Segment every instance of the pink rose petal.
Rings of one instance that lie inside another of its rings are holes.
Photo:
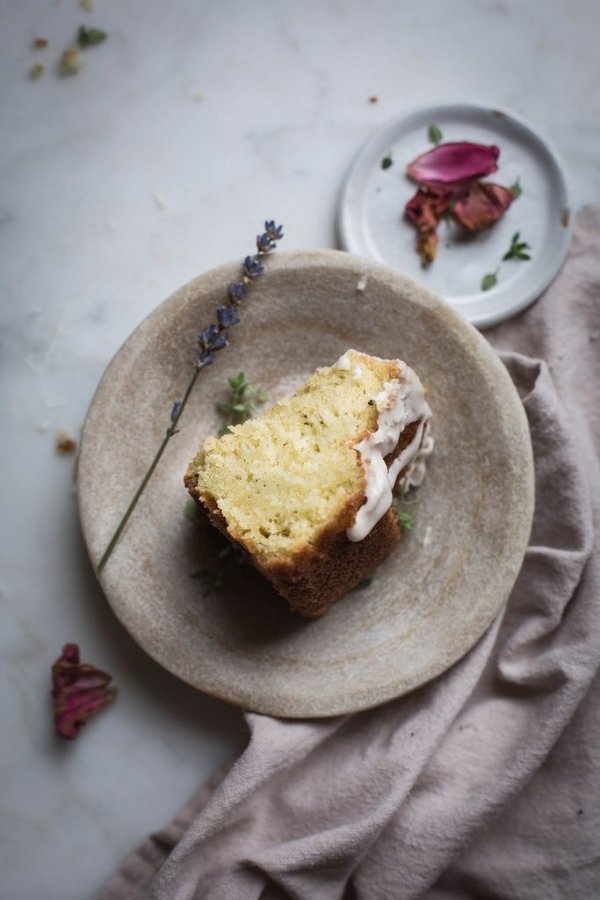
[[[464,227],[473,233],[490,227],[501,218],[514,200],[514,195],[512,191],[500,185],[487,182],[479,182],[471,187],[467,195],[456,202],[452,209],[452,216]]]
[[[109,687],[112,676],[88,664],[79,664],[79,648],[77,644],[65,644],[61,656],[54,664],[52,670],[55,726],[58,734],[65,739],[75,739],[80,729],[90,717],[105,707],[115,698],[117,691],[116,686]]]
[[[497,160],[501,151],[494,144],[490,146],[467,142],[450,142],[441,144],[419,156],[407,166],[406,173],[420,185],[428,187],[433,190],[446,189],[460,190],[474,180],[497,171]]]

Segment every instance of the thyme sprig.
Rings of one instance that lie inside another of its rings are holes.
[[[170,423],[154,457],[111,538],[98,564],[97,574],[102,572],[160,460],[170,440],[178,431],[177,427],[200,372],[214,361],[216,353],[229,345],[229,328],[239,323],[238,308],[246,298],[255,280],[263,275],[265,270],[262,259],[276,248],[277,242],[283,238],[283,226],[277,225],[274,220],[266,220],[263,234],[257,235],[256,242],[257,250],[255,254],[246,256],[243,262],[240,280],[229,285],[227,289],[228,305],[219,306],[216,311],[216,323],[212,323],[198,334],[194,371],[181,399],[174,402],[171,409]]]
[[[240,372],[235,376],[228,378],[229,402],[220,402],[216,404],[217,409],[225,421],[219,431],[219,437],[229,431],[231,426],[242,423],[254,415],[258,406],[262,405],[268,398],[266,393],[259,387],[248,383],[244,373]]]
[[[405,507],[414,505],[417,500],[406,500],[399,496],[395,496],[392,506],[398,525],[403,533],[408,533],[412,531],[416,523],[416,515]]]
[[[200,579],[204,584],[207,594],[220,590],[223,586],[224,582],[240,567],[247,565],[246,559],[242,551],[239,548],[227,543],[216,555],[216,565],[212,568],[208,568],[204,567],[192,573],[190,577]]]
[[[516,232],[512,237],[510,246],[508,250],[502,258],[504,260],[514,259],[519,260],[531,260],[531,255],[524,251],[531,249],[530,245],[524,241],[520,241],[520,233]]]

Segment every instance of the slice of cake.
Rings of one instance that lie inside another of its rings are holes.
[[[221,438],[209,437],[186,471],[185,482],[190,494],[206,512],[214,525],[245,553],[251,563],[268,578],[294,611],[310,619],[323,615],[332,603],[352,589],[383,559],[401,536],[392,505],[393,489],[410,479],[411,467],[421,466],[431,444],[427,426],[431,415],[420,380],[412,369],[400,360],[384,360],[349,349],[332,367],[320,368],[293,396],[285,398],[259,417],[234,427]]]

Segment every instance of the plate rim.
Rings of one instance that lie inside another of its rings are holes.
[[[570,182],[566,167],[553,142],[522,116],[505,106],[477,103],[463,103],[448,101],[425,106],[414,106],[383,123],[368,135],[355,154],[347,170],[338,196],[335,224],[338,243],[347,252],[357,255],[368,253],[367,248],[356,243],[353,236],[356,226],[349,208],[355,201],[351,194],[357,189],[353,181],[356,177],[362,161],[378,144],[382,136],[404,121],[427,114],[434,120],[437,112],[456,112],[483,113],[512,121],[523,130],[541,146],[554,165],[564,193],[565,210],[568,214],[568,224],[562,226],[560,251],[546,268],[544,278],[539,280],[538,287],[529,289],[519,300],[496,312],[467,314],[460,311],[458,307],[449,300],[442,299],[475,327],[482,330],[499,323],[520,313],[538,299],[557,275],[565,261],[572,241],[574,230],[574,218],[571,197]],[[486,296],[480,290],[471,296]],[[392,263],[383,261],[384,265],[394,267]],[[374,263],[382,261],[373,258]]]
[[[311,702],[298,701],[294,710],[290,710],[289,702],[276,696],[272,702],[263,701],[251,703],[241,690],[223,691],[181,672],[175,661],[160,655],[143,634],[134,631],[121,605],[115,601],[106,585],[107,569],[98,577],[91,547],[90,527],[94,516],[84,509],[81,480],[87,448],[86,436],[94,417],[96,407],[106,387],[118,358],[130,349],[129,345],[143,336],[143,327],[158,311],[184,302],[192,293],[196,294],[208,281],[221,280],[239,271],[239,263],[225,263],[195,277],[174,291],[143,319],[123,343],[108,363],[90,403],[82,429],[77,470],[77,501],[82,532],[93,570],[116,617],[142,649],[164,668],[186,683],[223,701],[243,709],[284,718],[322,718],[369,709],[421,687],[456,664],[483,636],[505,604],[518,574],[528,542],[533,516],[534,488],[533,455],[526,416],[515,387],[500,359],[485,339],[455,310],[439,298],[434,292],[411,277],[383,263],[338,250],[278,250],[270,262],[278,268],[296,268],[300,265],[316,266],[325,264],[368,275],[370,270],[414,295],[412,299],[426,306],[432,305],[453,323],[474,346],[474,353],[482,353],[504,382],[504,390],[521,422],[520,430],[523,437],[522,450],[526,459],[526,495],[521,508],[521,526],[510,525],[513,539],[518,537],[519,551],[513,555],[505,590],[483,628],[451,654],[452,659],[409,686],[398,690],[398,684],[402,679],[397,676],[373,694],[358,701],[345,697],[335,704],[329,703],[325,709]]]

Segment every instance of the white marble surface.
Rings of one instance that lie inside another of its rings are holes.
[[[600,198],[600,4],[595,0],[463,0],[410,3],[399,0],[306,0],[201,2],[197,0],[96,0],[94,13],[84,11],[75,0],[0,0],[0,227],[2,442],[1,646],[0,891],[1,900],[74,900],[91,896],[124,855],[147,832],[161,825],[220,762],[241,750],[246,736],[241,713],[182,685],[147,658],[113,618],[90,570],[79,532],[70,460],[54,453],[54,435],[60,428],[77,435],[96,385],[108,360],[135,325],[177,286],[209,267],[246,254],[264,217],[285,222],[287,248],[335,247],[334,210],[344,171],[370,130],[403,110],[439,101],[478,102],[515,109],[551,138],[568,166],[575,209]],[[74,745],[62,744],[53,735],[48,693],[48,669],[66,639],[79,641],[85,658],[111,671],[121,690],[117,703],[88,726]],[[109,40],[85,53],[85,68],[74,78],[57,78],[53,66],[81,23],[105,28]],[[26,75],[35,61],[48,63],[43,78],[31,82]],[[45,52],[30,49],[35,36],[50,40]]]

